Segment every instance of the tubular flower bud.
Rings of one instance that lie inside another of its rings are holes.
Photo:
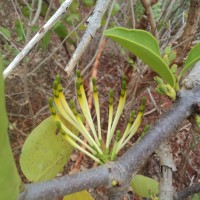
[[[107,135],[105,143],[105,147],[103,147],[102,142],[101,124],[100,115],[100,106],[99,102],[97,82],[95,78],[92,78],[91,82],[92,82],[94,104],[96,115],[97,126],[95,126],[89,107],[81,75],[81,73],[78,69],[76,72],[76,86],[77,100],[79,104],[79,110],[81,110],[83,115],[89,126],[89,130],[85,126],[83,121],[82,121],[76,105],[74,101],[72,100],[68,103],[65,98],[62,87],[61,83],[61,79],[59,75],[57,75],[53,84],[53,98],[49,98],[48,101],[50,112],[54,120],[56,121],[57,129],[56,133],[61,134],[67,142],[100,164],[104,163],[110,160],[114,160],[120,150],[131,138],[137,130],[141,122],[146,102],[146,98],[142,98],[140,107],[137,116],[135,111],[131,112],[125,131],[121,134],[120,130],[116,130],[117,125],[123,110],[126,100],[126,89],[127,91],[126,77],[122,75],[122,82],[120,95],[118,104],[117,109],[114,116],[114,94],[113,89],[109,91],[109,106],[108,126]],[[70,127],[74,128],[87,140],[87,144],[75,134],[71,131]],[[85,148],[81,147],[84,146]]]

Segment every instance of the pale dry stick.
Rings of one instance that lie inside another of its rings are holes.
[[[44,20],[46,23],[47,18],[48,19],[51,9],[53,2],[53,0],[50,0],[48,8],[45,16]]]
[[[176,0],[172,0],[169,2],[171,3],[167,5],[167,11],[164,17],[163,22],[165,22],[169,16],[172,10],[173,5],[174,5]]]
[[[42,0],[39,0],[38,2],[38,6],[34,17],[30,24],[30,26],[33,26],[37,21],[40,15],[42,7]]]
[[[156,153],[159,157],[160,158],[161,170],[161,179],[159,185],[159,199],[162,200],[173,200],[174,193],[174,189],[172,185],[172,175],[173,171],[176,171],[176,167],[174,163],[173,158],[172,151],[170,146],[168,143],[164,143],[160,145],[160,146],[156,151]]]
[[[26,5],[29,9],[31,12],[31,7],[30,7],[28,2],[25,0],[23,0]]]
[[[50,13],[51,8],[52,4],[52,1],[54,0],[51,0],[48,7],[44,20],[43,25],[45,23]],[[31,60],[34,56],[35,54],[38,50],[39,44],[36,44],[33,52],[31,56],[29,61],[31,61]],[[30,21],[28,25],[29,27],[33,26],[36,22],[37,21],[36,19],[34,23]],[[38,8],[36,12],[37,13],[40,13],[41,11],[40,5],[38,3]],[[36,18],[36,16],[39,17],[39,16],[40,15],[36,14],[34,18]],[[29,40],[30,39],[26,40],[29,41]],[[32,3],[33,5],[33,0]],[[42,7],[42,4],[41,5]]]
[[[100,48],[94,64],[93,67],[93,69],[91,77],[92,77],[96,78],[97,76],[97,70],[99,63],[100,58],[104,48],[106,41],[106,39],[104,38],[101,43],[100,46]],[[77,160],[73,169],[73,172],[75,172],[79,171],[81,161],[82,161],[84,153],[80,152],[79,157]],[[89,109],[91,112],[93,100],[92,90],[92,87],[91,86],[88,92],[88,103]],[[88,123],[86,121],[86,129],[89,131],[90,128]],[[84,142],[86,143],[87,141],[84,137]],[[85,149],[85,146],[83,146],[81,147]]]
[[[130,0],[131,13],[132,17],[132,28],[134,29],[136,24],[135,17],[134,7],[136,2],[135,0]]]
[[[146,0],[141,0],[141,2],[146,12],[147,17],[151,28],[151,30],[153,34],[156,38],[158,38],[158,34],[157,32],[156,25],[152,10],[150,2]]]
[[[53,52],[52,53],[51,52],[49,56],[41,61],[28,75],[29,76],[33,73],[34,73],[48,60],[57,52],[59,48],[61,48],[64,42],[69,38],[71,34],[81,26],[87,19],[90,15],[92,13],[93,9],[91,9],[87,16],[70,32],[63,40]]]
[[[91,65],[92,65],[96,58],[99,53],[100,47],[101,49],[101,44],[103,43],[103,39],[104,37],[102,33],[101,36],[99,40],[98,47],[93,57],[90,61],[86,66],[83,71],[84,74]],[[103,32],[106,30],[109,24],[110,19],[111,17],[112,11],[116,2],[116,0],[113,0],[113,1],[108,11],[108,14],[105,25],[102,31]]]
[[[31,31],[31,27],[35,24],[31,25],[32,23],[31,22],[33,17],[33,13],[35,5],[35,0],[32,0],[31,8],[30,13],[29,21],[27,25],[26,41],[27,44],[28,42],[30,37]]]
[[[152,102],[158,113],[161,115],[162,113],[158,106],[157,105],[151,92],[149,88],[147,88],[147,91]]]
[[[93,14],[88,20],[88,25],[86,31],[81,40],[78,46],[72,56],[68,64],[65,69],[69,76],[72,72],[72,71],[80,58],[85,51],[91,41],[95,35],[96,31],[100,28],[101,24],[101,19],[103,18],[104,14],[108,8],[109,4],[110,4],[111,0],[98,0],[95,7]]]
[[[193,35],[189,37],[183,41],[172,47],[172,49],[175,49],[185,43],[189,41],[189,39],[190,41],[192,37],[193,39],[194,35]],[[200,32],[196,33],[198,34],[195,34],[196,37],[200,35]]]
[[[157,26],[158,26],[162,18],[162,23],[165,24],[167,19],[168,19],[169,16],[172,11],[172,6],[174,5],[175,1],[176,0],[170,0],[169,3],[164,4],[166,5],[165,9],[163,13],[160,17],[158,21]],[[158,38],[160,38],[161,34],[163,29],[160,29],[159,33],[158,31]]]
[[[4,79],[8,77],[8,76],[12,71],[19,63],[29,52],[35,45],[35,44],[41,40],[44,36],[53,26],[60,18],[66,11],[68,7],[69,7],[73,0],[65,0],[58,10],[55,13],[47,22],[36,34],[29,42],[24,48],[14,59],[6,69],[4,70],[3,75]]]

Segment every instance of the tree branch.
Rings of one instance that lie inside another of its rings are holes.
[[[103,16],[108,8],[109,4],[111,0],[98,0],[95,7],[93,14],[88,20],[88,25],[86,31],[71,58],[68,64],[65,69],[66,72],[70,75],[73,69],[82,55],[84,53],[90,42],[93,38],[95,35],[96,31],[100,28],[101,24],[101,20]]]
[[[24,48],[14,59],[4,71],[3,74],[4,79],[7,78],[7,77],[12,71],[20,62],[30,51],[35,45],[37,43],[41,40],[44,36],[53,26],[67,10],[67,9],[70,5],[72,2],[72,0],[65,0],[58,10],[55,13],[47,22],[36,34],[28,43]]]
[[[55,199],[62,196],[86,189],[98,187],[96,186],[108,186],[108,188],[111,184],[110,180],[109,165],[104,165],[106,166],[102,166],[88,170],[75,174],[67,176],[56,178],[54,180],[45,182],[38,183],[34,183],[25,185],[25,189],[23,193],[20,194],[18,200],[50,200]]]
[[[177,53],[177,58],[178,58],[176,62],[181,64],[183,61],[183,59],[187,52],[189,48],[189,46],[195,35],[197,31],[198,27],[198,25],[200,17],[200,1],[198,0],[191,0],[190,3],[190,7],[188,16],[185,28],[183,34],[178,41],[178,43],[182,43],[182,45],[181,45],[176,49]],[[188,40],[186,39],[190,38],[190,40]],[[183,42],[186,41],[187,40],[187,42]]]
[[[147,17],[148,20],[151,28],[151,30],[153,34],[156,38],[158,38],[158,34],[156,28],[156,24],[153,14],[151,6],[151,3],[147,0],[141,0],[141,2],[145,10]]]
[[[168,143],[164,143],[160,145],[160,146],[156,151],[156,153],[159,157],[160,158],[161,170],[161,179],[159,183],[159,199],[162,200],[173,200],[174,194],[174,190],[172,184],[172,175],[173,171],[176,171],[176,167],[173,160],[173,157],[170,145]]]
[[[182,190],[182,191],[177,192],[175,196],[174,200],[182,200],[188,197],[198,193],[200,192],[200,183],[196,183],[198,184],[195,184]]]
[[[172,108],[151,128],[146,136],[142,140],[131,147],[118,161],[111,163],[92,169],[79,173],[74,175],[64,176],[60,178],[55,178],[54,180],[45,182],[29,184],[25,186],[24,192],[20,194],[18,200],[48,200],[85,189],[92,188],[105,185],[104,186],[108,188],[114,187],[115,191],[121,193],[131,180],[133,175],[134,176],[153,152],[164,142],[174,135],[174,134],[184,120],[188,118],[193,112],[192,106],[200,101],[200,85],[196,85],[193,89],[182,89],[180,92],[180,96]],[[196,76],[193,76],[194,80],[200,80],[200,76],[196,72]],[[193,71],[195,71],[200,68],[200,61],[196,66]],[[113,180],[115,183],[112,187]]]

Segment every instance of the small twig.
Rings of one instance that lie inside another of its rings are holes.
[[[148,88],[147,87],[147,91],[152,102],[158,113],[161,115],[162,113],[158,106],[157,105],[152,94],[151,93],[150,89]]]
[[[100,47],[101,49],[101,45],[103,42],[103,38],[104,38],[103,34],[102,34],[99,40],[98,48],[97,49],[93,57],[90,61],[86,66],[83,71],[83,73],[92,65],[96,58],[99,53]],[[117,0],[113,0],[113,1],[108,11],[108,14],[105,25],[102,31],[103,32],[107,29],[111,16],[114,5],[116,1]]]
[[[134,6],[136,2],[135,0],[130,0],[131,13],[132,17],[132,28],[134,29],[136,25],[135,17]]]
[[[31,29],[34,24],[32,25],[30,25],[33,17],[33,13],[35,5],[35,0],[32,0],[31,8],[30,13],[29,21],[27,25],[26,38],[26,42],[27,44],[30,38],[31,30]]]
[[[65,71],[69,74],[71,74],[72,71],[80,58],[85,51],[91,41],[95,35],[96,31],[100,28],[101,24],[101,20],[109,5],[110,1],[111,0],[98,0],[95,7],[93,15],[88,19],[88,25],[86,31],[81,40],[78,46],[72,56],[68,64],[65,69]]]
[[[48,19],[51,9],[53,2],[53,0],[50,0],[48,8],[45,16],[44,20],[46,23],[47,18]]]
[[[53,26],[60,18],[66,11],[69,6],[72,2],[72,0],[65,0],[58,10],[56,12],[47,22],[36,34],[29,42],[24,48],[15,58],[10,64],[4,71],[3,73],[4,79],[7,78],[7,77],[12,71],[19,63],[29,52],[35,45],[35,44],[41,40],[44,36]]]
[[[200,192],[200,183],[197,183],[192,186],[186,188],[181,191],[177,192],[174,198],[174,200],[182,200],[188,197],[198,193]]]
[[[72,34],[76,30],[86,21],[88,17],[92,12],[92,9],[88,14],[75,28],[70,32],[69,33],[62,41],[58,46],[53,52],[49,54],[49,56],[41,61],[28,75],[29,76],[34,73],[47,61],[62,47],[65,42]]]
[[[158,34],[156,29],[156,25],[152,10],[151,5],[149,2],[150,1],[145,0],[141,0],[141,2],[144,8],[149,22],[151,27],[151,30],[153,34],[156,38],[158,38]]]
[[[30,23],[29,26],[33,26],[37,21],[40,15],[42,7],[42,0],[39,0],[38,3],[38,5],[37,10],[33,19]]]

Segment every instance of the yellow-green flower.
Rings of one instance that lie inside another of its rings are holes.
[[[127,143],[131,139],[138,129],[138,128],[141,123],[143,115],[146,102],[146,98],[142,99],[141,105],[137,117],[135,111],[132,112],[128,123],[126,129],[122,135],[119,130],[116,130],[117,125],[120,117],[123,111],[126,99],[126,78],[122,76],[122,84],[119,102],[116,112],[114,117],[113,98],[113,92],[111,89],[109,92],[109,106],[108,126],[106,139],[105,143],[105,147],[103,150],[102,140],[102,136],[100,118],[100,107],[99,103],[98,90],[95,77],[92,79],[93,93],[94,105],[96,113],[97,121],[97,128],[96,128],[90,112],[80,71],[77,71],[76,86],[77,99],[79,103],[82,113],[89,126],[90,130],[87,130],[81,118],[81,113],[78,112],[75,103],[71,100],[69,105],[64,96],[60,78],[61,77],[57,76],[54,82],[53,87],[53,99],[49,97],[49,105],[50,111],[57,124],[58,130],[69,143],[73,146],[87,155],[100,164],[104,163],[110,160],[114,160],[120,151]],[[86,143],[76,135],[72,132],[69,129],[65,124],[66,120],[72,126],[77,129],[80,133],[88,141]],[[82,148],[83,145],[86,148]]]

